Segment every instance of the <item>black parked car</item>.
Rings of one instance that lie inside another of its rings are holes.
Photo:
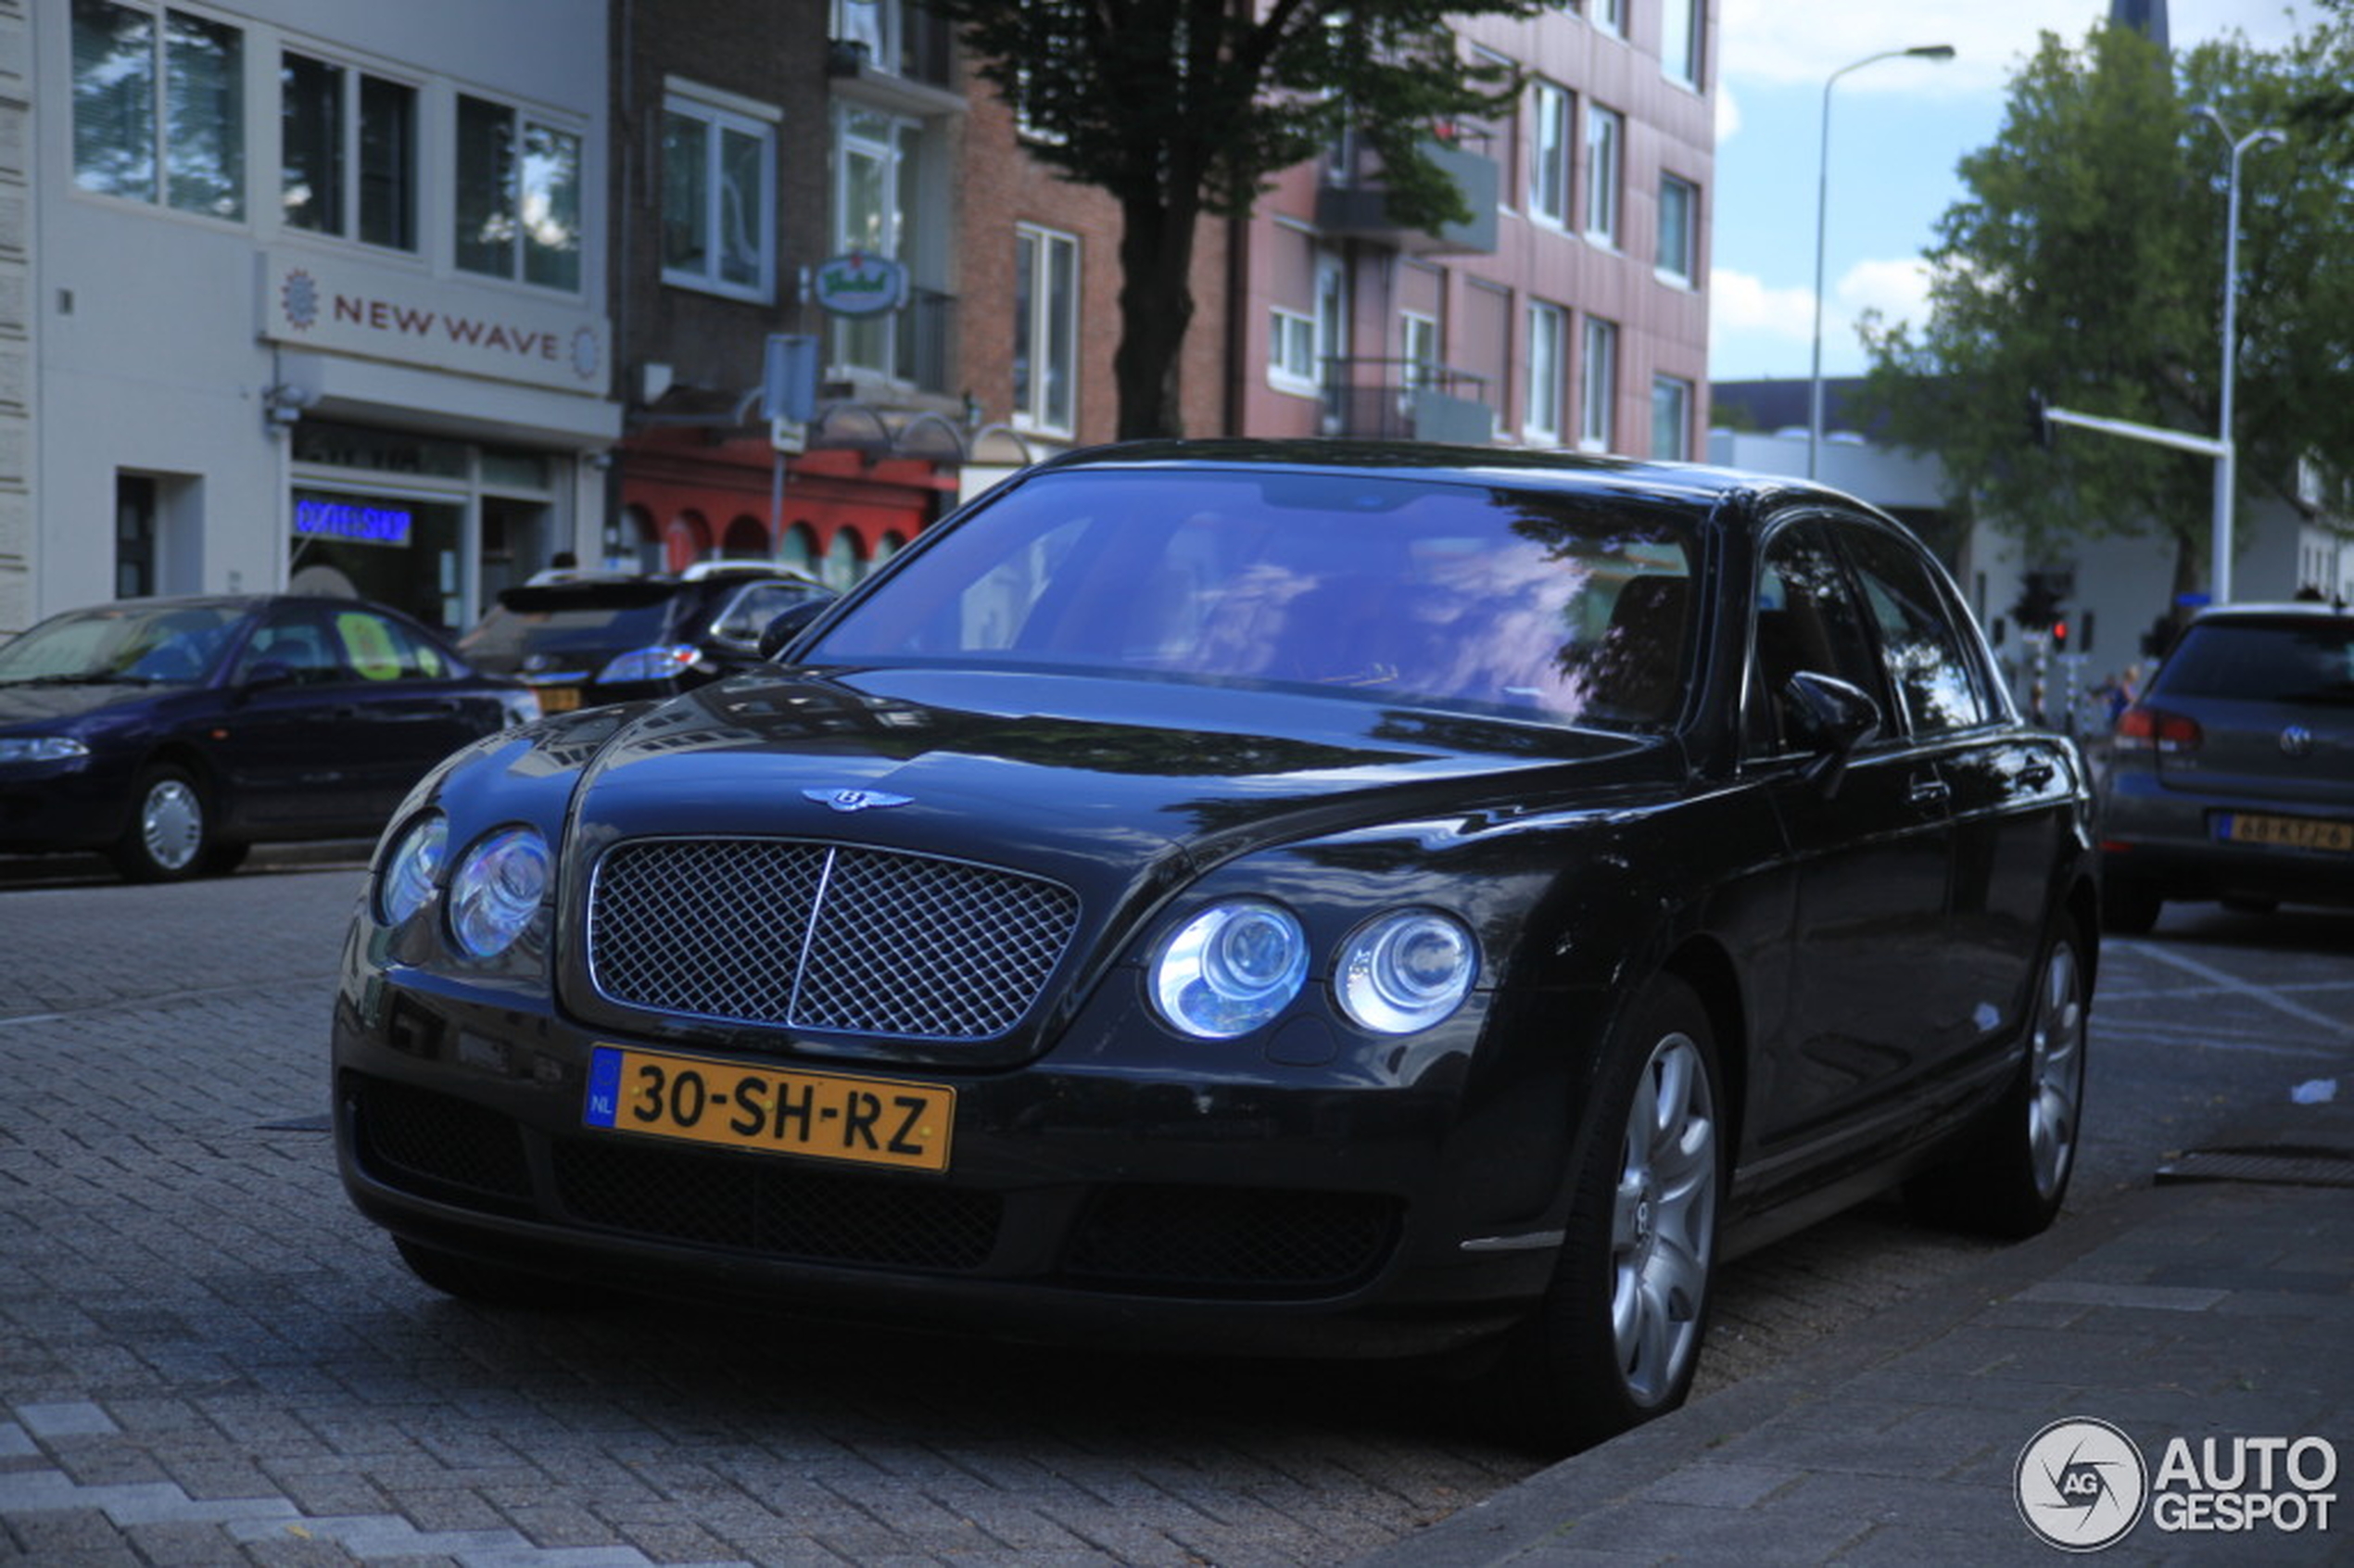
[[[246,595],[131,600],[57,614],[0,646],[0,852],[105,851],[131,879],[170,879],[233,870],[254,841],[368,836],[381,829],[407,790],[452,750],[539,714],[522,684],[478,675],[424,626],[395,611],[351,599]]]
[[[1371,445],[1171,444],[1082,452],[1032,468],[947,522],[801,632],[782,661],[669,701],[564,715],[475,747],[418,789],[385,836],[333,1016],[335,1119],[347,1187],[431,1284],[485,1300],[571,1300],[594,1288],[708,1295],[1010,1335],[1358,1357],[1463,1350],[1554,1439],[1590,1439],[1674,1407],[1690,1386],[1718,1266],[1730,1253],[1902,1180],[1928,1210],[2006,1235],[2035,1232],[2059,1208],[2076,1152],[2097,910],[2089,794],[2075,750],[2019,722],[1949,579],[1900,525],[1813,487],[1679,466]]]
[[[2354,616],[2319,604],[2232,606],[2205,611],[2189,625],[2137,701],[2120,715],[2103,785],[2104,908],[2109,929],[2131,934],[2149,931],[2167,900],[2220,900],[2239,908],[2269,909],[2283,901],[2354,904]]]
[[[531,685],[549,714],[620,701],[672,695],[759,663],[759,637],[779,614],[833,597],[833,590],[808,579],[756,563],[721,562],[690,568],[683,575],[551,574],[499,593],[497,606],[459,641],[460,651],[481,669],[519,677]]]

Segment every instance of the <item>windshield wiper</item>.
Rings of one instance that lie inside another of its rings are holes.
[[[74,673],[53,673],[12,678],[0,674],[0,684],[47,685],[120,684],[147,685],[159,683],[153,677],[119,672],[78,672]]]

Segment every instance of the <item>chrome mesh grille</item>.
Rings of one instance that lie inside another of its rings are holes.
[[[981,1040],[1005,1033],[1019,1020],[1053,972],[1077,924],[1077,897],[1057,883],[966,862],[861,847],[767,839],[663,839],[623,843],[604,855],[592,886],[588,959],[599,993],[626,1005],[742,1023],[939,1040]]]

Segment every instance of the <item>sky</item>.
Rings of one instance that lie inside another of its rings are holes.
[[[2111,7],[2105,0],[1722,0],[1709,372],[1713,380],[1804,379],[1811,375],[1817,189],[1828,168],[1824,262],[1823,373],[1827,377],[1861,374],[1867,361],[1854,327],[1860,311],[1875,307],[1892,320],[1917,320],[1926,306],[1925,272],[1918,259],[1933,241],[1936,221],[1964,194],[1955,171],[1963,157],[1994,142],[2011,80],[2049,30],[2075,47]],[[2169,33],[2176,50],[2239,32],[2259,47],[2276,47],[2315,24],[2322,13],[2312,0],[2168,0]],[[1834,71],[1882,51],[1944,44],[1957,51],[1951,61],[1902,58],[1879,61],[1841,76],[1831,94],[1829,153],[1825,159],[1822,121],[1826,82]]]

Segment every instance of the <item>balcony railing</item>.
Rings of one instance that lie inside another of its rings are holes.
[[[1487,378],[1466,371],[1401,359],[1351,359],[1326,360],[1324,382],[1324,427],[1327,434],[1348,438],[1436,441],[1455,444],[1486,445],[1494,439],[1496,419]]]
[[[1492,254],[1497,248],[1500,175],[1497,160],[1474,145],[1433,138],[1423,143],[1422,151],[1451,177],[1471,209],[1470,221],[1447,225],[1435,234],[1415,228],[1392,215],[1380,159],[1369,150],[1351,146],[1340,173],[1330,174],[1318,193],[1316,224],[1329,237],[1360,239],[1388,246],[1410,254]]]

